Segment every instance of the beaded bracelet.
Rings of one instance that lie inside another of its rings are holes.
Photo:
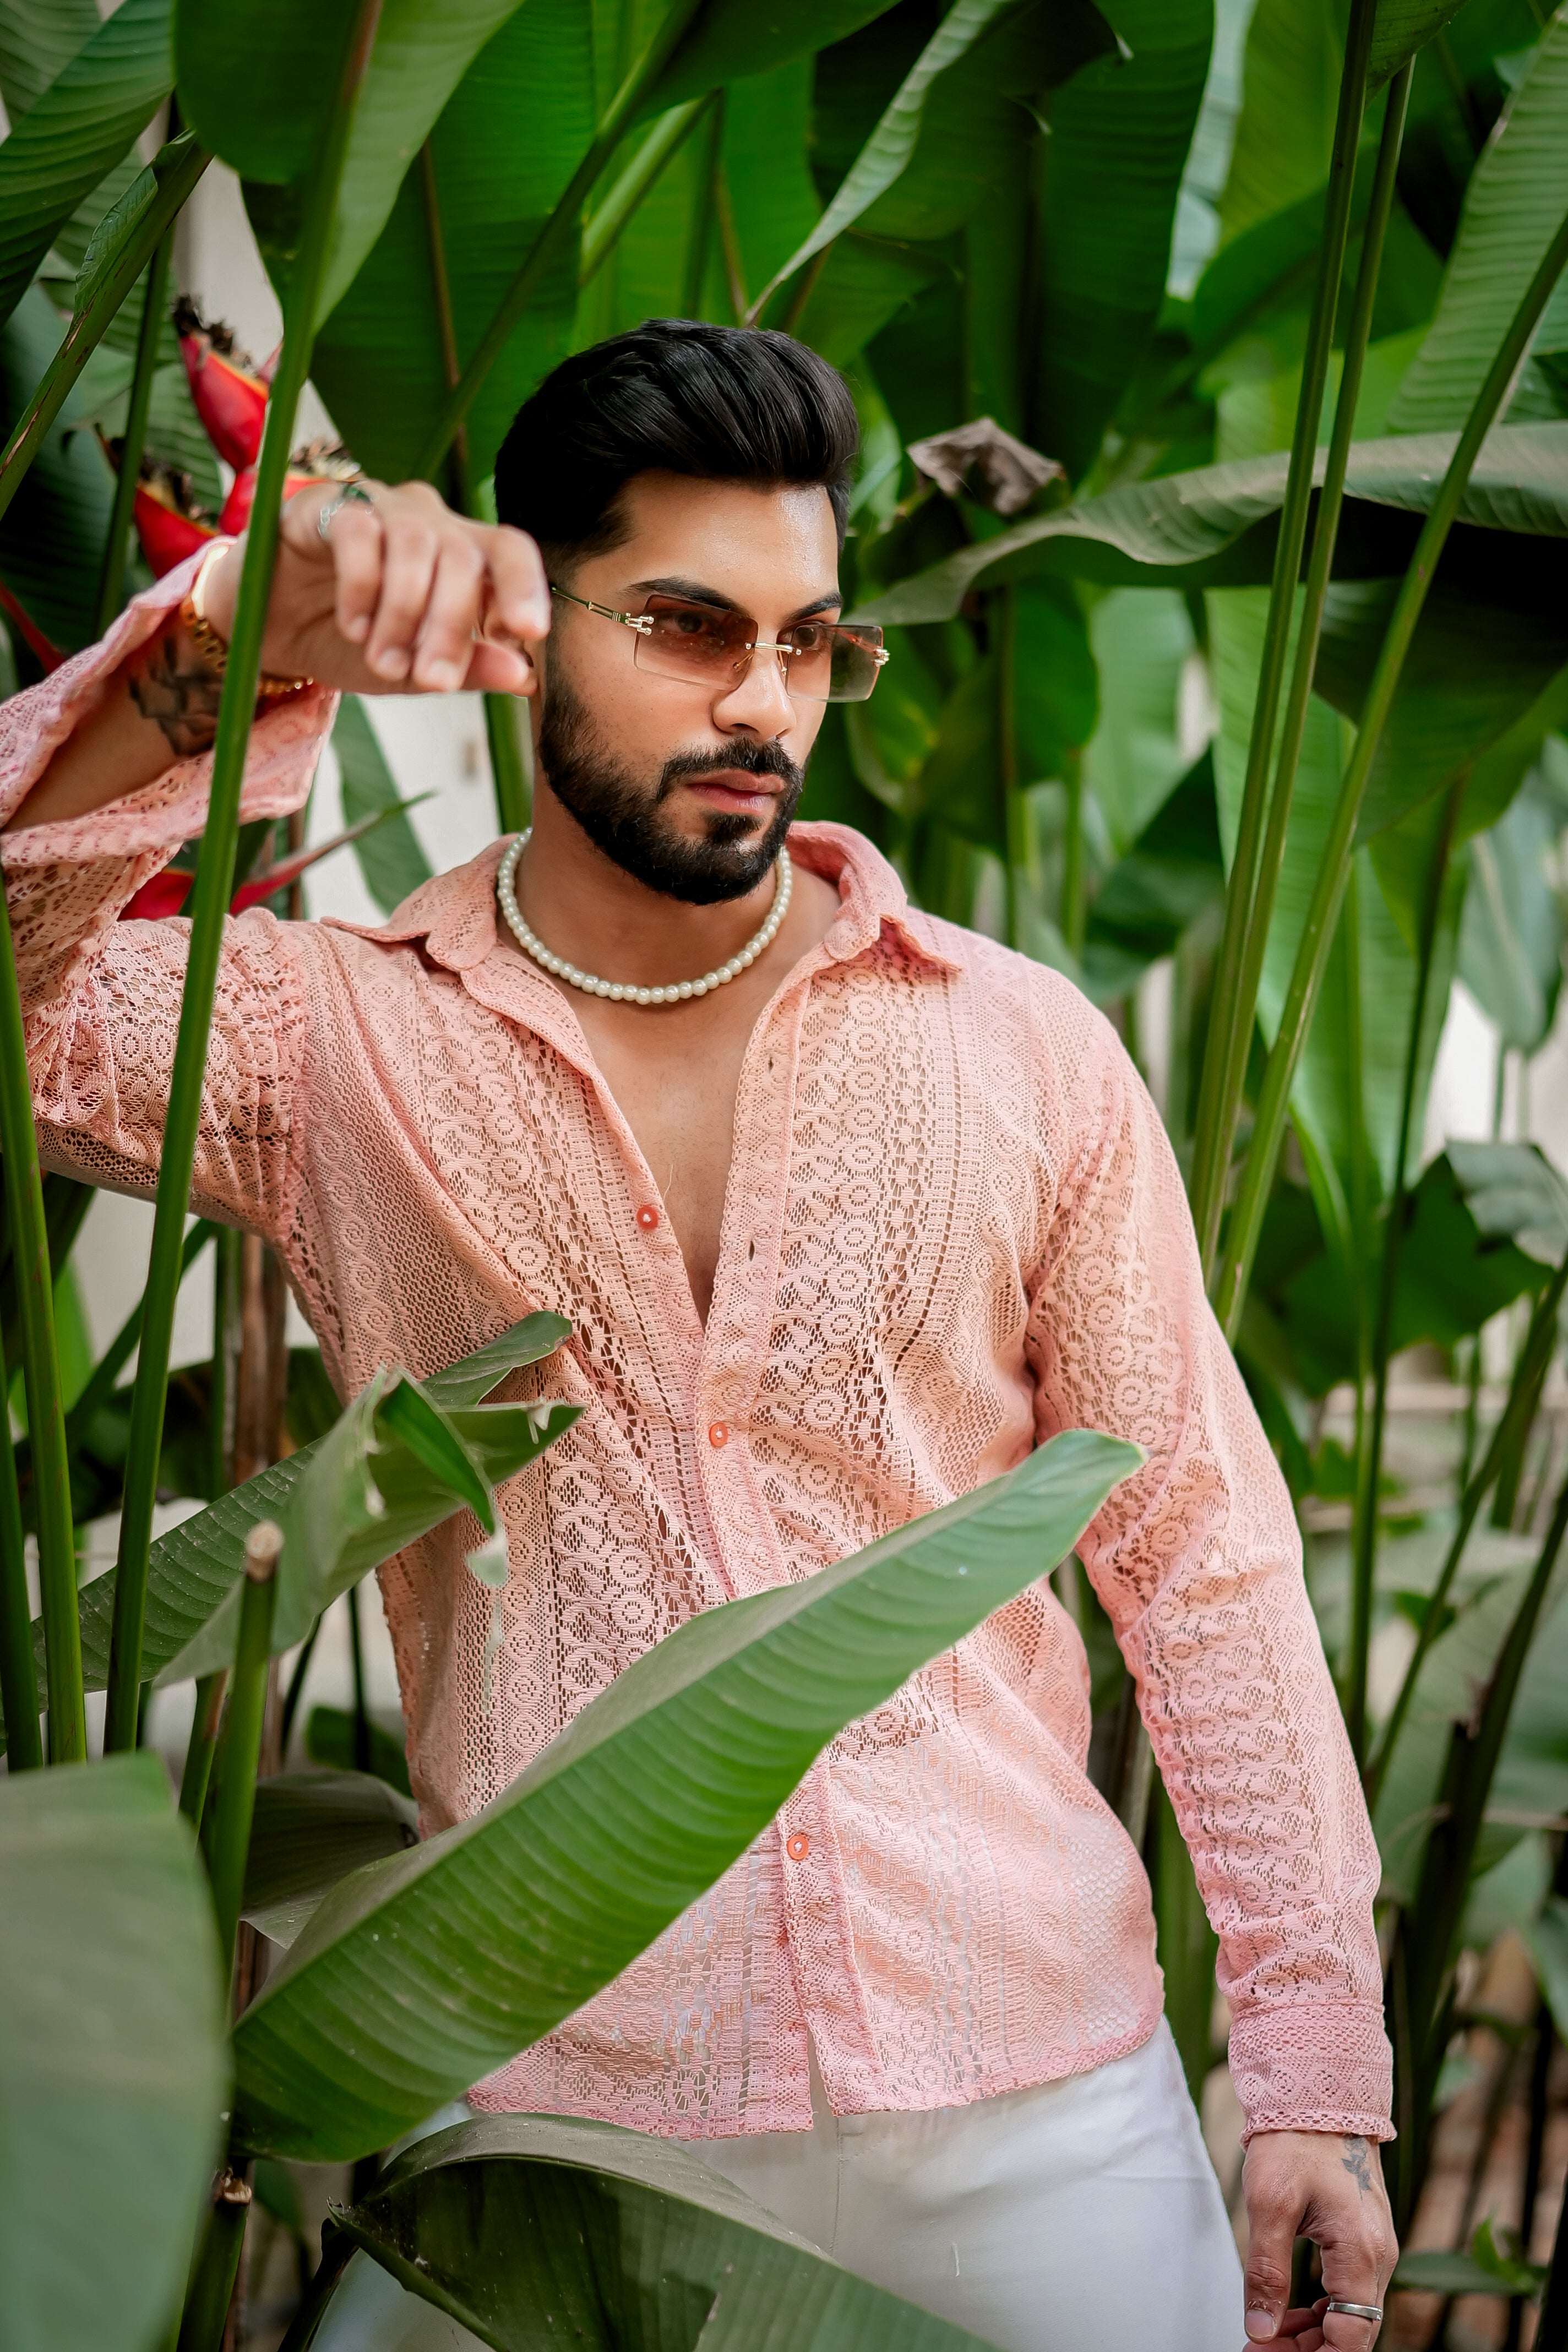
[[[226,546],[210,550],[201,562],[191,587],[179,608],[179,620],[206,665],[220,678],[226,674],[229,646],[207,618],[204,606],[205,580],[212,563],[226,551]],[[287,678],[263,672],[258,677],[258,699],[269,700],[295,694],[314,682],[309,676]]]

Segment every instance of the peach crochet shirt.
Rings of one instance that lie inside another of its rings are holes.
[[[425,1376],[534,1308],[569,1317],[574,1338],[514,1389],[584,1401],[580,1424],[503,1495],[511,1564],[502,1652],[487,1673],[489,1599],[462,1565],[476,1528],[454,1521],[383,1570],[416,1790],[427,1831],[472,1814],[631,1660],[697,1610],[812,1571],[1001,1472],[1060,1427],[1089,1424],[1138,1440],[1151,1459],[1100,1513],[1080,1553],[1113,1621],[1221,1942],[1234,2073],[1249,2126],[1389,2135],[1390,2082],[1372,1912],[1378,1861],[1303,1581],[1284,1484],[1205,1298],[1181,1181],[1155,1109],[1109,1024],[1059,973],[910,908],[893,870],[856,834],[826,824],[795,828],[791,855],[839,887],[843,910],[823,943],[779,980],[745,1055],[712,1312],[702,1328],[654,1180],[563,994],[496,929],[493,850],[420,889],[379,929],[247,913],[232,924],[221,970],[195,1202],[273,1243],[342,1393],[390,1361]],[[1089,2070],[1144,2042],[1162,2006],[1148,1886],[1135,1850],[1086,1777],[1089,1685],[1080,1637],[1044,1579],[832,1745],[756,1845],[610,1989],[479,2088],[480,2107],[572,2111],[682,2137],[809,2127],[808,2036],[837,2112],[947,2107]],[[120,908],[202,823],[209,761],[194,758],[104,813],[9,836],[4,857],[27,1009],[37,1112],[50,1164],[135,1193],[153,1183],[188,936],[184,920],[118,923]],[[184,590],[184,567],[132,606],[108,637],[0,712],[0,820],[14,810],[114,667]],[[280,815],[306,795],[332,703],[313,690],[264,717],[254,737],[244,814]]]

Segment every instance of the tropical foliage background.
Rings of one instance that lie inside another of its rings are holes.
[[[1315,1603],[1378,1825],[1400,2135],[1388,2161],[1406,2253],[1402,2340],[1568,2346],[1568,2255],[1559,2252],[1568,1998],[1568,1619],[1557,1605],[1568,1494],[1559,1308],[1568,1279],[1568,1186],[1502,1123],[1557,1015],[1568,799],[1568,9],[1507,0],[829,0],[811,13],[694,0],[0,0],[0,593],[15,687],[94,637],[142,580],[255,506],[206,835],[137,913],[191,913],[191,971],[145,1302],[94,1360],[70,1268],[89,1193],[37,1169],[8,947],[0,957],[0,1129],[8,1216],[0,1314],[13,1441],[0,1451],[0,2342],[202,2352],[285,2319],[302,2347],[355,2249],[498,2347],[557,2341],[553,2308],[606,2344],[696,2344],[721,2273],[789,2347],[957,2343],[953,2332],[830,2272],[700,2168],[605,2127],[493,2123],[441,2132],[382,2170],[375,2156],[606,1980],[752,1836],[831,1733],[1052,1562],[1094,1671],[1094,1774],[1149,1859],[1173,2018],[1194,2090],[1215,2092],[1214,1948],[1119,1658],[1070,1548],[1129,1454],[1075,1434],[994,1486],[793,1591],[717,1612],[654,1653],[476,1823],[414,1848],[399,1746],[366,1711],[298,1707],[321,1616],[412,1534],[460,1509],[479,1523],[472,1572],[494,1585],[493,1498],[570,1421],[506,1402],[508,1378],[565,1336],[540,1317],[422,1387],[390,1374],[341,1411],[312,1349],[285,1346],[281,1279],[256,1242],[189,1223],[185,1203],[220,920],[237,894],[300,913],[302,845],[236,822],[277,507],[291,478],[345,460],[291,445],[307,378],[355,461],[385,477],[422,471],[483,512],[493,451],[519,401],[559,355],[651,314],[786,325],[849,373],[866,428],[847,584],[897,654],[870,705],[829,712],[805,806],[868,831],[924,903],[1068,970],[1108,1011],[1152,1082],[1187,1175],[1217,1306],[1298,1502]],[[174,226],[215,156],[235,172],[283,311],[280,352],[249,358],[177,298]],[[365,887],[390,908],[425,862],[363,709],[345,705],[335,740]],[[1433,1055],[1460,982],[1500,1040],[1493,1139],[1425,1153]],[[216,1302],[211,1360],[167,1376],[178,1285],[210,1249]],[[178,1796],[140,1742],[151,1689],[196,1680]],[[504,702],[486,713],[500,823],[526,811],[527,747]],[[78,1587],[82,1528],[116,1515],[117,1565]],[[312,2227],[324,2162],[353,2165],[320,2257]],[[104,1692],[103,1755],[87,1762],[87,1693]],[[204,1507],[153,1541],[160,1496]]]

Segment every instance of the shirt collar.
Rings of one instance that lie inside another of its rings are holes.
[[[468,863],[422,885],[380,926],[371,927],[327,918],[330,926],[386,946],[420,941],[429,961],[461,977],[472,993],[510,1013],[513,997],[519,979],[533,982],[557,1003],[560,996],[540,970],[500,941],[494,879],[506,843],[498,839]],[[842,908],[823,940],[823,951],[835,961],[847,963],[878,948],[936,974],[955,975],[963,967],[939,947],[931,919],[910,908],[899,875],[870,842],[851,828],[832,822],[794,824],[788,838],[795,865],[837,885]],[[483,971],[491,960],[508,969]]]

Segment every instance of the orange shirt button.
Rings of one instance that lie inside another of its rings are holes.
[[[650,1204],[645,1204],[637,1209],[636,1213],[637,1225],[646,1232],[650,1232],[656,1228],[659,1222],[658,1210]]]
[[[804,1861],[810,1853],[810,1839],[805,1833],[797,1832],[788,1838],[786,1851],[790,1859],[796,1862]]]
[[[710,1426],[708,1433],[710,1444],[715,1448],[721,1448],[727,1444],[730,1433],[727,1423],[721,1422],[717,1422]]]

